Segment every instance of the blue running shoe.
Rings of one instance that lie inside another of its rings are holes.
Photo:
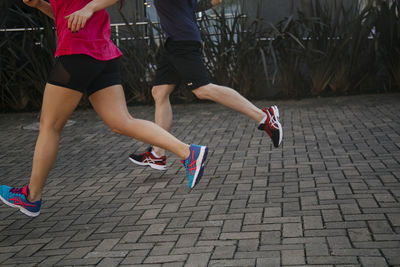
[[[190,156],[185,160],[180,161],[185,165],[183,166],[185,166],[188,178],[188,185],[190,189],[193,189],[198,183],[202,177],[204,169],[204,163],[207,157],[208,151],[208,147],[204,146],[192,145],[190,147]]]
[[[32,203],[27,200],[29,190],[28,185],[22,188],[12,188],[8,186],[2,185],[0,187],[0,198],[3,203],[11,207],[17,208],[23,213],[31,217],[37,217],[40,213],[41,204],[42,200]]]

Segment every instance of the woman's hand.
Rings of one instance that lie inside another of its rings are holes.
[[[39,6],[41,0],[23,0],[23,3],[31,7],[36,8]]]
[[[68,21],[68,27],[71,31],[72,32],[77,32],[85,27],[87,21],[92,17],[93,13],[94,13],[92,9],[85,7],[65,17]]]

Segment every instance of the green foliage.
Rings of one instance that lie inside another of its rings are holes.
[[[268,51],[274,65],[273,84],[278,84],[277,86],[281,88],[282,94],[287,97],[298,97],[307,95],[309,90],[305,70],[305,47],[302,41],[302,32],[300,31],[299,22],[293,19],[293,17],[289,17],[276,25],[272,25],[268,36],[270,36]]]
[[[387,89],[394,90],[400,87],[398,81],[400,76],[399,37],[399,6],[395,2],[390,9],[384,0],[378,6],[368,5],[360,11],[358,5],[336,0],[327,1],[323,0],[312,0],[305,13],[301,9],[297,13],[297,19],[290,17],[283,20],[275,26],[271,25],[272,32],[268,35],[273,36],[270,46],[270,53],[274,59],[275,65],[278,72],[276,79],[282,89],[283,96],[292,97],[302,97],[310,95],[343,94],[351,94],[363,92],[379,92],[383,90],[382,81],[379,74],[384,70],[391,78]],[[376,36],[372,35],[376,29]]]
[[[215,83],[232,87],[247,97],[269,97],[274,96],[294,98],[317,95],[342,94],[351,94],[365,92],[395,91],[400,89],[400,23],[399,18],[400,8],[397,0],[391,6],[384,0],[379,1],[377,5],[368,4],[360,10],[359,6],[343,4],[347,1],[331,0],[310,0],[310,5],[278,23],[265,28],[260,16],[253,20],[239,13],[234,14],[233,18],[228,18],[223,7],[203,16],[199,22],[204,42],[205,63]],[[52,66],[56,42],[54,29],[49,19],[40,14],[26,15],[17,7],[9,11],[20,17],[26,28],[33,28],[37,30],[10,33],[0,32],[0,111],[17,110],[39,110],[45,83]],[[124,54],[121,66],[121,73],[128,104],[152,103],[151,88],[163,41],[162,32],[158,25],[149,22],[144,25],[128,24],[119,31],[120,48]],[[193,97],[188,90],[177,90],[173,101],[192,101]],[[44,30],[38,30],[39,25],[44,26]]]
[[[376,28],[375,40],[378,53],[384,67],[384,75],[386,79],[383,79],[388,90],[400,89],[400,4],[397,0],[390,7],[387,2],[383,1],[380,5],[371,12],[371,16],[374,16]]]
[[[16,16],[21,16],[21,22],[28,28],[33,29],[23,32],[1,32],[0,53],[0,111],[13,110],[39,109],[41,104],[41,100],[45,83],[52,66],[56,44],[55,33],[49,20],[44,15],[38,14],[34,21],[30,15],[26,15],[17,8],[10,11]],[[45,27],[46,30],[40,32],[39,27]]]
[[[235,14],[232,20],[227,20],[223,8],[220,13],[215,11],[213,17],[207,16],[203,16],[200,24],[203,34],[205,62],[214,83],[225,85],[236,89],[246,96],[254,97],[264,93],[265,86],[269,79],[268,74],[268,70],[263,61],[265,58],[265,41],[262,41],[264,31],[259,19],[251,22],[244,16],[240,14]]]
[[[158,37],[161,31],[157,26],[150,22],[144,25],[130,24],[121,12],[121,15],[125,21],[126,25],[122,30],[122,36],[125,36],[126,40],[121,41],[119,47],[123,54],[121,68],[121,76],[126,95],[127,104],[148,103],[152,102],[151,89],[156,67],[157,59],[159,58],[160,52],[163,48],[160,44],[163,42]]]
[[[340,94],[361,91],[360,85],[374,70],[370,67],[375,65],[375,61],[373,42],[368,39],[370,35],[372,27],[368,18],[368,10],[361,11],[361,14],[356,5],[345,6],[343,2],[338,2],[334,0],[322,7],[321,1],[313,1],[311,9],[313,14],[306,16],[299,11],[301,25],[304,29],[305,41],[305,55],[308,72],[311,82],[311,93],[317,95],[329,91]]]

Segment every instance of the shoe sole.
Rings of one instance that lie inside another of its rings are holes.
[[[131,158],[128,159],[135,164],[142,166],[149,166],[154,169],[158,170],[163,171],[167,170],[167,166],[161,166],[156,164],[150,163],[143,163],[135,160]]]
[[[1,196],[0,195],[0,200],[5,204],[10,207],[14,208],[18,208],[22,213],[30,217],[35,217],[39,215],[40,214],[40,210],[39,212],[31,212],[27,210],[20,206],[10,203],[7,201]]]
[[[199,156],[196,162],[196,172],[191,185],[190,189],[192,189],[198,184],[202,177],[204,169],[204,161],[206,160],[208,153],[208,147],[203,146],[200,150]]]
[[[277,122],[279,130],[279,141],[276,147],[275,145],[273,145],[277,148],[281,144],[283,137],[283,129],[281,124],[279,120],[279,110],[277,106],[273,106],[272,108],[276,117],[277,117]]]

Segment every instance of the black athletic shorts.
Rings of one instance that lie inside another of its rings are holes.
[[[158,64],[155,78],[154,85],[158,85],[173,84],[177,85],[183,82],[191,91],[212,82],[203,61],[202,56],[201,43],[196,41],[173,41],[168,39],[165,45],[165,49]]]
[[[82,54],[75,55],[68,55],[57,57],[53,68],[48,79],[48,83],[51,84],[75,90],[83,93],[86,92],[89,96],[94,93],[110,86],[121,84],[119,58],[117,58],[107,61],[98,60],[90,56]]]

